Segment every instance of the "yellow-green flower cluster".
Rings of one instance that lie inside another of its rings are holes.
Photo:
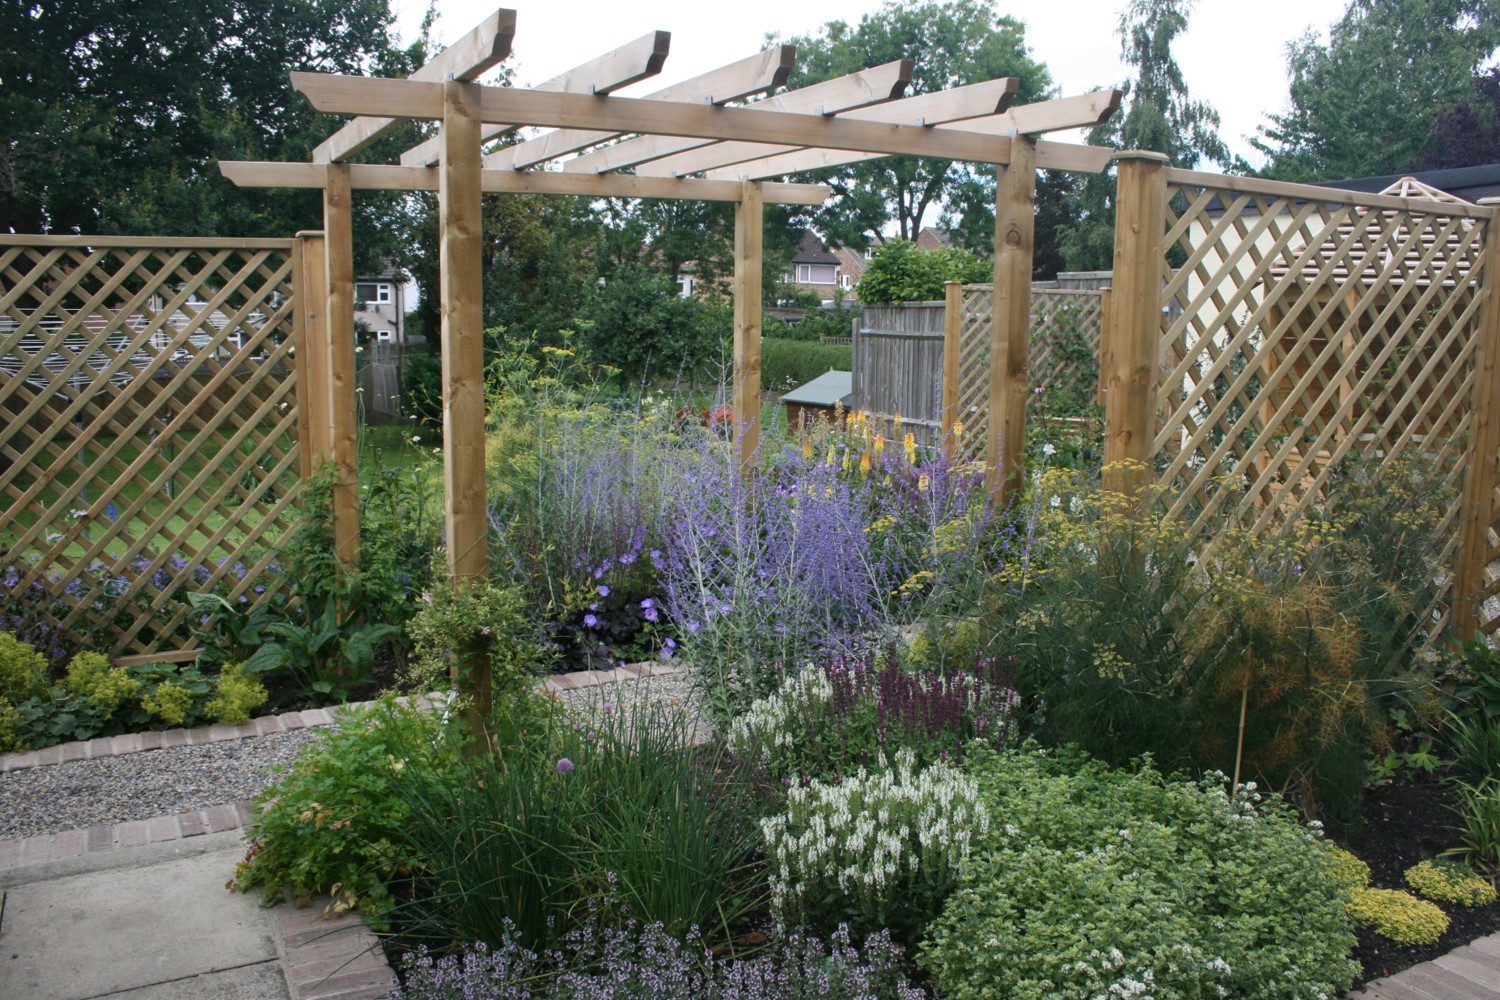
[[[1318,841],[1319,847],[1324,855],[1329,867],[1340,886],[1351,892],[1369,886],[1371,875],[1369,865],[1348,851],[1327,841]]]
[[[1497,892],[1493,883],[1477,874],[1467,865],[1461,863],[1424,860],[1406,871],[1404,880],[1418,893],[1428,899],[1471,907],[1488,905],[1497,902]]]
[[[1433,944],[1448,930],[1449,918],[1438,906],[1405,891],[1370,888],[1358,888],[1353,891],[1349,905],[1349,913],[1356,923],[1370,927],[1376,933],[1401,946]]]

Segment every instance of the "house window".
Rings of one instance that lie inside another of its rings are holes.
[[[853,287],[853,280],[851,275],[847,273],[841,273],[839,276],[839,286],[847,291]]]
[[[797,284],[826,284],[831,285],[836,283],[836,266],[824,264],[797,264]]]
[[[692,298],[694,290],[694,276],[690,274],[681,274],[675,279],[680,289],[680,297],[685,298]]]
[[[390,284],[378,283],[357,283],[355,290],[355,299],[360,302],[368,304],[386,304],[392,302],[392,290]]]

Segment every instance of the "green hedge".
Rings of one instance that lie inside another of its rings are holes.
[[[763,338],[762,343],[762,387],[768,391],[783,393],[806,383],[831,370],[852,370],[852,347],[848,345],[827,345],[813,342]]]

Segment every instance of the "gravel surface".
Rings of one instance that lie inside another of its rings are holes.
[[[320,730],[305,729],[282,734],[195,746],[178,747],[20,770],[0,775],[0,841],[166,815],[252,798],[271,780],[270,767],[287,765]],[[641,681],[611,683],[564,692],[558,697],[571,708],[585,712],[597,710],[607,701],[623,705],[632,697],[643,697],[696,712],[697,699],[685,672],[651,677]],[[701,723],[696,733],[700,742],[708,737],[709,729]]]
[[[269,782],[268,767],[289,764],[299,749],[314,737],[316,730],[296,730],[288,733],[201,745],[170,748],[26,769],[0,775],[0,839],[10,839],[172,814],[251,798]]]

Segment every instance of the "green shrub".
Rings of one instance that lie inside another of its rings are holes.
[[[232,663],[222,667],[215,686],[215,697],[207,702],[205,710],[210,717],[221,723],[238,723],[248,721],[252,710],[264,704],[269,696],[266,688],[253,677],[245,675],[244,664]]]
[[[21,714],[16,708],[4,699],[0,699],[0,753],[5,753],[23,751],[28,748],[19,732],[22,721]]]
[[[992,265],[957,246],[923,250],[906,241],[891,241],[876,249],[856,289],[859,299],[866,304],[942,300],[945,296],[945,282],[952,281],[968,283],[990,281],[993,277]]]
[[[1327,841],[1320,841],[1319,845],[1322,850],[1338,884],[1350,891],[1368,886],[1371,879],[1371,871],[1368,864],[1345,849]]]
[[[141,703],[149,715],[162,722],[172,726],[185,726],[188,721],[188,715],[194,706],[194,694],[188,687],[169,681],[157,685],[151,692],[143,697]]]
[[[259,795],[247,858],[237,866],[231,885],[243,892],[259,885],[270,902],[287,894],[300,901],[338,888],[342,905],[379,915],[391,907],[388,883],[409,861],[409,852],[403,848],[410,809],[400,789],[407,767],[434,774],[452,766],[457,754],[438,738],[441,723],[434,715],[403,706],[389,695],[372,706],[342,713],[336,726],[303,749],[289,769]]]
[[[1149,982],[1156,997],[1308,998],[1341,994],[1358,968],[1347,956],[1355,943],[1340,882],[1313,834],[1280,805],[1230,799],[1221,785],[1164,778],[1148,766],[1137,771],[1113,770],[1079,755],[1030,752],[995,754],[981,749],[972,754],[966,769],[980,782],[981,800],[994,818],[988,836],[979,838],[958,885],[921,946],[919,961],[952,1000],[1036,1000],[1065,996],[1125,995]]]
[[[809,382],[831,370],[849,371],[852,367],[852,347],[848,345],[827,345],[812,342],[764,338],[762,342],[762,387],[767,392],[783,393]]]
[[[1465,864],[1449,861],[1424,860],[1406,871],[1404,876],[1407,883],[1422,896],[1434,901],[1460,904],[1467,907],[1486,906],[1497,902],[1497,892],[1493,882],[1480,876]]]
[[[789,788],[786,811],[760,822],[770,880],[772,911],[785,927],[810,926],[825,932],[846,924],[858,933],[887,929],[897,941],[911,945],[941,908],[975,842],[982,839],[990,826],[989,813],[978,800],[978,787],[953,768],[940,762],[918,772],[911,752],[901,752],[890,770],[860,771],[834,785],[816,781]]]
[[[461,657],[460,670],[488,669],[498,695],[516,692],[527,686],[548,661],[549,653],[539,640],[537,625],[529,616],[519,587],[483,582],[459,589],[440,582],[419,597],[419,609],[406,626],[416,654],[405,681],[414,688],[428,690],[447,688],[450,665],[456,657]]]
[[[103,653],[81,653],[74,656],[67,665],[64,686],[73,696],[88,700],[108,720],[123,706],[138,698],[142,687],[140,681],[123,668],[113,668]]]
[[[1354,891],[1348,909],[1355,922],[1403,947],[1436,943],[1446,932],[1450,922],[1446,914],[1434,904],[1404,891],[1373,888],[1362,888]]]
[[[0,699],[14,704],[39,695],[44,692],[48,684],[47,665],[46,659],[30,645],[19,640],[8,633],[0,632]]]

